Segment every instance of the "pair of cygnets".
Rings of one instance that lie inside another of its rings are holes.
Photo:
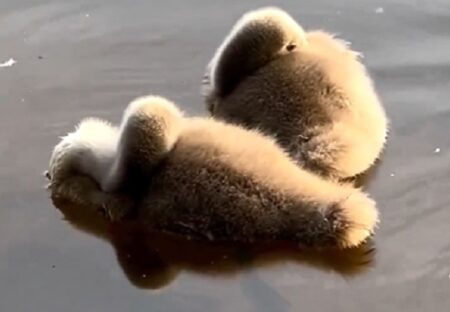
[[[378,212],[374,201],[361,190],[339,181],[365,171],[373,164],[383,149],[387,132],[387,118],[365,68],[358,60],[358,54],[350,50],[347,44],[322,31],[305,32],[289,14],[277,8],[268,7],[246,13],[237,23],[217,50],[208,66],[204,81],[206,102],[212,118],[186,117],[175,104],[164,98],[151,96],[136,99],[125,110],[120,128],[96,118],[85,119],[53,149],[48,174],[52,195],[99,209],[111,220],[135,219],[152,229],[184,235],[197,239],[244,242],[282,240],[314,247],[350,247],[359,245],[373,233],[378,221]]]

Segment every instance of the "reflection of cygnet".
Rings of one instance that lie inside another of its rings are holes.
[[[54,149],[49,168],[50,188],[54,196],[67,198],[78,203],[87,203],[106,210],[106,215],[113,219],[136,218],[152,229],[184,235],[200,239],[249,242],[257,240],[269,241],[274,240],[292,241],[303,245],[325,247],[348,247],[358,245],[373,232],[378,219],[375,203],[362,192],[350,186],[327,181],[298,167],[272,139],[252,130],[248,130],[208,118],[185,118],[174,104],[162,98],[150,96],[138,99],[131,103],[125,112],[120,130],[101,120],[87,119],[81,122],[76,131],[67,135]]]
[[[358,61],[358,53],[351,51],[346,43],[323,31],[306,32],[285,11],[269,7],[247,13],[240,19],[220,46],[209,64],[203,82],[204,91],[209,112],[215,117],[247,127],[259,129],[275,138],[300,165],[326,177],[342,178],[351,177],[365,171],[375,162],[382,150],[387,136],[387,119],[364,65]]]

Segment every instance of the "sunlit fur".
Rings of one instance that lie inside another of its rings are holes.
[[[325,180],[297,166],[273,139],[258,132],[208,118],[185,118],[174,104],[160,97],[150,96],[133,101],[125,112],[120,130],[104,122],[93,119],[82,121],[75,132],[68,135],[55,147],[49,168],[53,196],[64,197],[76,202],[97,205],[110,219],[135,218],[145,223],[149,228],[208,240],[249,242],[259,240],[267,241],[276,240],[292,241],[304,245],[319,247],[348,247],[358,245],[373,232],[377,224],[378,216],[374,201],[361,191],[350,186]],[[121,183],[114,182],[115,188],[106,190],[104,185],[109,185],[108,177],[116,176],[110,171],[121,167]],[[140,185],[138,193],[132,191],[129,185]],[[137,176],[139,183],[133,179]]]
[[[285,12],[277,8],[267,7],[245,14],[237,23],[217,50],[207,68],[203,83],[207,106],[211,114],[215,117],[253,129],[259,129],[275,138],[291,156],[302,166],[326,177],[343,178],[354,176],[367,170],[379,156],[385,144],[388,123],[384,110],[365,67],[359,60],[359,54],[351,50],[347,43],[324,31],[305,31]]]

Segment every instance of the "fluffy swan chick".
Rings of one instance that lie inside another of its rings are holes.
[[[287,13],[275,7],[265,7],[245,14],[236,24],[220,46],[207,67],[203,82],[203,91],[208,109],[212,116],[253,129],[260,129],[266,134],[273,136],[296,161],[304,167],[326,177],[349,178],[365,171],[376,161],[382,151],[387,137],[388,121],[373,84],[364,65],[359,60],[359,54],[351,50],[347,43],[323,31],[306,31]]]
[[[54,149],[49,167],[50,188],[53,196],[61,197],[83,204],[89,204],[106,211],[106,216],[115,220],[125,218],[140,221],[151,229],[183,235],[198,239],[244,242],[282,240],[315,247],[350,247],[358,245],[374,232],[378,219],[378,213],[373,200],[360,190],[347,185],[325,180],[297,166],[273,139],[258,132],[209,118],[186,118],[174,104],[161,97],[150,96],[134,100],[126,110],[119,129],[103,121],[91,118],[82,121],[73,133],[67,134]],[[139,184],[139,192],[130,191]],[[124,187],[125,183],[134,187]]]

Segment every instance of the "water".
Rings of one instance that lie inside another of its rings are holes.
[[[450,304],[450,135],[450,4],[447,0],[313,1],[218,1],[202,0],[180,1],[103,1],[1,0],[0,5],[0,64],[12,58],[18,62],[0,71],[0,311],[299,311],[447,311]],[[374,241],[376,252],[369,253],[371,246],[346,254],[299,254],[287,248],[249,250],[245,248],[199,246],[160,236],[143,237],[138,231],[125,228],[114,229],[113,234],[101,223],[77,224],[92,233],[71,226],[49,200],[41,173],[47,166],[52,146],[82,118],[91,115],[118,121],[125,105],[136,96],[152,93],[164,95],[177,102],[190,114],[206,114],[200,95],[200,84],[204,67],[224,35],[243,12],[267,4],[276,4],[286,9],[307,28],[324,28],[340,34],[352,42],[355,49],[363,52],[391,120],[389,144],[382,161],[367,187],[377,202],[383,219]]]

